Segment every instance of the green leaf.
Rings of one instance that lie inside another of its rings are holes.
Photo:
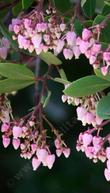
[[[101,15],[97,15],[94,20],[93,22],[93,26],[101,23],[105,18],[105,16]]]
[[[62,12],[64,12],[70,9],[71,8],[71,4],[70,1],[66,0],[63,0],[63,4],[62,5],[62,1],[58,0],[54,0],[55,7]]]
[[[18,16],[18,15],[22,10],[22,2],[20,0],[12,9],[13,14],[14,16]]]
[[[17,45],[17,44],[12,38],[11,34],[2,22],[1,20],[0,22],[0,32],[1,32],[3,36],[7,38],[11,44],[12,48],[16,49],[17,50],[18,50]]]
[[[108,74],[105,76],[102,74],[100,69],[95,69],[94,71],[97,76],[108,81],[110,81],[110,74]]]
[[[106,43],[110,43],[110,22],[108,19],[106,22],[106,26],[102,29],[100,39],[100,41],[102,41]]]
[[[40,57],[43,61],[49,65],[53,64],[54,65],[58,65],[62,64],[62,61],[55,56],[55,55],[50,52],[45,52],[47,53],[43,52],[40,54]]]
[[[0,83],[0,91],[1,95],[3,93],[11,93],[12,91],[16,91],[24,88],[34,83],[34,81],[30,80],[31,81],[27,80],[29,81],[23,80],[18,80],[8,79],[4,79],[6,80],[1,80]]]
[[[35,80],[35,76],[34,76],[33,72],[24,65],[17,64],[11,63],[0,63],[0,75],[1,75],[10,79],[17,80]]]
[[[78,19],[75,19],[74,24],[74,29],[77,35],[81,35],[82,33],[83,27],[81,23]]]
[[[110,82],[107,81],[98,77],[95,75],[90,75],[92,76],[87,76],[79,79],[70,84],[70,86],[64,90],[64,93],[69,96],[75,97],[79,97],[88,96],[96,93],[97,92],[101,91],[109,87],[110,86]]]
[[[102,15],[106,16],[106,15],[110,14],[110,2],[104,1],[104,6],[102,11]]]
[[[34,0],[22,0],[22,5],[23,9],[27,10],[32,4],[33,4]]]
[[[90,18],[92,18],[94,16],[95,12],[96,4],[96,0],[82,0],[81,2],[81,6],[85,15],[86,16]]]
[[[104,96],[99,102],[98,101],[97,108],[96,112],[99,117],[103,119],[110,119],[110,96]]]

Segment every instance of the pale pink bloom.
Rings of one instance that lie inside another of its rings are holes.
[[[100,52],[101,48],[101,44],[95,44],[97,43],[93,44],[92,48],[91,49],[91,54],[94,55],[98,54]]]
[[[103,141],[102,137],[94,136],[93,139],[93,144],[94,146],[101,145],[102,145]]]
[[[51,169],[52,168],[55,161],[55,155],[53,153],[52,155],[48,155],[46,159],[46,162],[49,169]]]
[[[106,150],[106,156],[109,160],[110,158],[110,147],[107,147]]]
[[[74,98],[73,97],[69,97],[68,95],[67,102],[68,104],[72,104],[74,100]]]
[[[16,139],[22,135],[22,127],[18,126],[14,126],[12,132],[13,130],[13,137]]]
[[[21,22],[21,20],[17,18],[13,18],[15,19],[12,19],[12,24],[9,25],[9,31],[13,31],[13,28],[15,25],[19,25]]]
[[[62,40],[58,40],[56,44],[56,46],[54,50],[55,54],[59,54],[62,50],[64,46],[64,41]]]
[[[85,52],[85,56],[89,59],[91,55],[91,50],[89,49]]]
[[[103,55],[103,60],[108,61],[106,62],[110,61],[110,52],[104,52]]]
[[[13,31],[14,29],[15,34],[18,34],[20,31],[20,26],[18,25],[14,25],[13,29],[14,27]]]
[[[31,22],[31,20],[26,18],[23,20],[24,25],[26,29],[30,28]]]
[[[19,48],[23,49],[22,48],[25,46],[23,44],[25,37],[20,34],[18,36],[18,40]]]
[[[1,40],[1,46],[4,47],[5,47],[9,49],[10,47],[10,43],[8,39],[3,37]]]
[[[32,164],[33,170],[38,170],[36,169],[40,166],[41,162],[35,157],[33,157],[32,160]]]
[[[61,143],[59,139],[55,139],[54,143],[56,148],[59,149],[61,147]]]
[[[107,167],[110,172],[110,159],[108,160],[107,161]]]
[[[70,155],[70,148],[64,148],[63,153],[66,158],[68,158]]]
[[[42,41],[42,35],[41,34],[38,34],[34,35],[31,39],[33,44],[35,48],[39,48],[40,45]]]
[[[93,113],[87,112],[85,116],[85,119],[88,124],[92,124],[93,121],[94,123],[95,115],[94,117]]]
[[[43,35],[43,40],[48,44],[50,44],[50,35],[46,34]]]
[[[67,59],[71,60],[73,56],[73,51],[70,49],[66,49],[66,47],[63,51],[63,52],[65,59]]]
[[[93,55],[91,55],[89,59],[90,64],[94,64],[96,61],[97,57]]]
[[[103,66],[102,68],[101,66],[101,71],[104,76],[106,76],[108,72],[108,66]]]
[[[46,149],[37,149],[36,155],[37,155],[39,161],[42,161],[40,162],[45,163],[46,159],[48,155],[48,153]]]
[[[40,48],[35,48],[35,51],[38,56],[41,52],[42,52],[43,48],[41,44],[39,47]]]
[[[81,107],[77,107],[76,111],[77,113],[77,119],[82,121],[82,118],[86,116],[87,110],[85,108]]]
[[[63,152],[63,150],[61,149],[56,149],[56,154],[59,158]]]
[[[43,49],[42,47],[43,52],[47,52],[49,48],[48,47],[48,46],[43,45]]]
[[[3,132],[7,132],[10,126],[8,123],[3,123],[1,127],[1,131]]]
[[[67,101],[68,97],[66,95],[62,95],[62,97],[61,98],[63,103],[65,103]]]
[[[97,116],[96,115],[95,121],[97,125],[99,125],[104,121],[102,119]]]
[[[77,46],[73,46],[73,48],[72,49],[76,60],[77,59],[78,59],[81,53],[80,48],[79,50],[79,46],[75,45]]]
[[[5,136],[5,135],[2,136],[3,141],[3,145],[6,149],[9,145],[10,143],[10,138]]]
[[[104,174],[107,181],[110,181],[110,171],[106,168],[105,167]]]
[[[36,26],[36,30],[39,32],[45,32],[47,28],[47,23],[45,23],[41,22],[43,23],[38,23]]]
[[[85,133],[84,133],[82,137],[84,147],[85,146],[86,147],[91,144],[92,141],[92,137],[93,138],[91,134]]]
[[[4,59],[5,60],[7,56],[8,52],[8,49],[5,47],[1,47],[0,50],[0,58]]]
[[[85,153],[88,158],[91,159],[93,158],[93,147],[91,145],[90,147],[86,147],[85,149]]]
[[[68,33],[67,31],[66,38],[67,42],[69,46],[77,45],[76,44],[76,33],[72,31],[72,33],[70,30]]]
[[[89,42],[85,41],[82,40],[79,45],[80,50],[82,54],[86,54],[85,53],[88,49],[90,45],[89,46]]]
[[[66,26],[66,24],[62,23],[61,25],[60,23],[60,28],[62,32],[65,30]]]
[[[19,148],[20,144],[20,139],[13,139],[12,143],[15,150],[17,150]]]
[[[92,32],[86,28],[84,28],[82,32],[82,38],[85,42],[86,41],[91,37],[92,37]]]
[[[29,45],[28,49],[31,54],[34,50],[34,46],[33,45]]]
[[[35,153],[37,149],[37,145],[33,143],[32,145],[31,143],[31,148],[33,153]]]
[[[21,150],[24,150],[26,147],[22,142],[20,145]]]

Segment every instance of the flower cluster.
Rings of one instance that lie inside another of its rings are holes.
[[[9,47],[10,49],[10,44],[8,40],[9,39],[2,37],[4,38],[0,39],[0,59],[6,59],[8,53]]]
[[[79,152],[81,149],[81,151],[85,153],[85,154],[89,159],[93,159],[93,163],[94,161],[95,163],[99,160],[102,160],[100,161],[105,162],[106,158],[106,154],[105,150],[103,146],[104,142],[104,140],[101,136],[95,135],[97,136],[93,136],[93,132],[97,131],[97,129],[95,128],[91,129],[89,129],[85,132],[84,133],[80,133],[79,137],[77,141],[77,145],[76,148]]]
[[[1,128],[3,144],[4,147],[7,148],[11,142],[12,140],[12,144],[15,150],[16,150],[19,148],[21,152],[20,155],[23,158],[28,159],[32,159],[32,162],[33,170],[35,170],[42,164],[43,166],[47,166],[50,170],[51,169],[55,161],[55,154],[51,153],[50,149],[50,145],[48,141],[47,140],[47,133],[46,135],[47,130],[43,128],[42,127],[42,131],[40,127],[40,122],[38,121],[31,120],[27,120],[25,124],[24,123],[22,124],[23,119],[18,125],[18,122],[5,122],[3,123]],[[56,155],[59,157],[63,153],[66,158],[69,157],[70,153],[70,150],[66,145],[62,139],[61,136],[56,129],[53,129],[52,132],[54,133],[55,139]]]
[[[74,55],[76,57],[74,58],[79,58],[80,53],[79,46],[78,47],[76,43],[77,41],[77,37],[76,33],[72,30],[67,30],[67,26],[62,19],[58,18],[55,13],[50,16],[49,19],[42,18],[42,15],[36,11],[30,15],[28,17],[28,15],[23,18],[20,18],[12,19],[12,24],[9,25],[9,31],[14,32],[13,39],[17,40],[20,49],[24,49],[29,51],[30,53],[34,52],[38,55],[42,52],[47,52],[48,50],[53,51],[55,55],[57,55],[63,51],[63,53],[65,57],[65,59],[72,59]]]
[[[106,75],[108,73],[110,64],[110,49],[108,45],[108,47],[104,49],[100,42],[99,38],[100,36],[101,28],[99,28],[99,25],[97,25],[90,29],[84,28],[82,32],[82,37],[78,37],[77,39],[77,43],[79,46],[81,53],[85,55],[89,60],[89,62],[96,70],[96,68],[100,68],[103,75]]]
[[[69,59],[70,61],[74,56],[77,60],[81,54],[83,54],[89,59],[89,63],[95,68],[101,68],[102,75],[106,75],[108,72],[110,64],[110,48],[103,49],[103,48],[99,40],[101,28],[100,29],[98,25],[93,27],[89,29],[85,28],[83,29],[81,37],[76,34],[74,29],[74,25],[72,24],[71,23],[70,27],[61,19],[56,16],[56,12],[50,14],[49,19],[48,19],[42,16],[43,13],[39,13],[35,10],[33,14],[28,15],[23,18],[18,18],[12,19],[12,24],[9,25],[9,31],[14,32],[13,39],[17,40],[20,49],[24,49],[29,51],[30,53],[34,52],[38,55],[42,52],[53,51],[54,54],[57,55],[62,52],[63,52],[65,59]]]
[[[96,108],[97,104],[100,99],[99,95],[97,93],[96,95],[92,95],[87,97],[77,98],[72,97],[64,95],[62,95],[62,101],[65,102],[67,101],[68,104],[74,104],[72,105],[77,106],[76,110],[77,116],[77,120],[80,120],[84,126],[88,124],[93,126],[94,127],[101,124],[103,120],[99,118],[97,114],[96,113]],[[70,85],[69,84],[65,86],[67,87],[66,88]]]
[[[80,133],[79,137],[78,138],[76,147],[77,151],[81,151],[80,150],[85,153],[86,157],[93,160],[94,164],[95,163],[99,160],[103,162],[107,161],[106,162],[107,168],[105,168],[104,173],[105,177],[107,181],[110,181],[110,135],[108,135],[105,137],[101,137],[99,134],[100,131],[98,131],[104,129],[102,128],[91,128],[93,129],[89,129],[83,133]],[[97,132],[97,135],[94,135],[94,132]],[[108,143],[109,145],[109,146],[107,145]]]

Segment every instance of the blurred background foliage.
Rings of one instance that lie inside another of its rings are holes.
[[[70,158],[66,159],[62,156],[61,158],[57,159],[52,170],[50,170],[44,167],[40,167],[37,171],[33,171],[31,166],[31,162],[27,160],[22,159],[19,155],[19,151],[15,151],[11,146],[7,149],[3,149],[2,142],[0,145],[0,193],[64,193],[110,193],[110,185],[105,179],[103,173],[104,165],[100,162],[96,164],[92,163],[92,161],[88,159],[81,153],[76,151],[75,146],[78,135],[80,131],[85,129],[76,120],[75,109],[71,106],[62,103],[61,98],[63,88],[61,84],[50,82],[47,83],[49,87],[52,92],[52,96],[50,101],[45,111],[50,120],[55,124],[58,129],[62,131],[70,146],[72,150]],[[82,56],[79,60],[65,61],[62,56],[60,56],[63,62],[62,68],[66,71],[68,79],[71,81],[76,79],[92,73],[92,68],[88,65],[88,61]],[[33,105],[33,94],[34,90],[33,86],[18,92],[15,96],[10,97],[13,108],[14,114],[17,116],[21,116],[25,114]],[[16,4],[11,13],[10,10],[10,3],[14,3],[16,1],[8,0],[1,0],[0,3],[4,8],[7,3],[9,6],[5,9],[0,9],[0,18],[4,18],[3,19],[6,24],[8,16],[12,17],[18,15],[22,8],[22,2],[20,1]],[[72,7],[72,3],[77,2],[77,0],[55,0],[55,3],[58,9],[62,12],[68,11]],[[97,0],[96,11],[99,14],[103,8],[104,4],[104,0]],[[45,71],[46,65],[41,61],[40,66],[41,72]],[[15,58],[17,62],[17,56],[19,59],[19,55],[16,52],[16,58],[15,55],[10,56]],[[32,0],[25,0],[29,3],[29,7],[34,1]],[[58,74],[54,70],[53,75]],[[28,9],[28,4],[27,6],[25,9]]]

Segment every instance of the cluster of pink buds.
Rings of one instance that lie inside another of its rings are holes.
[[[12,24],[9,25],[9,31],[14,32],[13,39],[17,40],[20,49],[24,49],[29,51],[30,53],[34,52],[38,55],[42,52],[47,52],[48,50],[53,51],[55,55],[57,55],[63,51],[63,53],[65,57],[65,59],[72,59],[74,55],[76,59],[80,57],[79,56],[81,53],[76,43],[77,41],[77,37],[76,33],[72,30],[72,26],[68,27],[71,30],[67,30],[67,26],[64,21],[65,20],[57,16],[56,12],[52,13],[49,17],[49,19],[43,17],[43,13],[39,13],[35,10],[32,14],[28,15],[23,18],[20,18],[12,19]]]
[[[4,59],[4,61],[7,57],[8,51],[10,47],[10,43],[9,43],[8,39],[3,37],[4,38],[0,39],[0,59]]]
[[[100,99],[98,94],[95,95],[92,95],[85,98],[86,97],[80,98],[76,98],[64,95],[62,95],[62,101],[65,102],[67,101],[68,104],[73,104],[74,106],[78,106],[76,110],[77,114],[77,120],[80,120],[85,127],[86,124],[93,125],[94,128],[96,125],[100,125],[101,124],[103,120],[98,117],[96,113],[96,109],[97,103]]]
[[[52,13],[48,16],[48,20],[45,16],[44,18],[42,11],[40,14],[36,10],[32,12],[33,13],[20,18],[21,17],[13,19],[12,20],[12,24],[9,25],[9,30],[13,32],[14,32],[13,39],[17,40],[20,49],[24,49],[29,51],[30,53],[34,52],[38,55],[42,52],[53,51],[54,54],[57,55],[62,52],[63,52],[65,59],[69,59],[69,60],[73,58],[78,59],[81,54],[83,54],[89,59],[89,63],[95,68],[101,68],[101,71],[104,76],[108,73],[108,69],[110,65],[110,48],[103,49],[101,44],[99,40],[100,33],[98,25],[88,29],[86,28],[83,29],[81,37],[76,34],[74,29],[74,25],[67,26],[63,19],[59,18],[56,14],[56,12]]]
[[[93,132],[96,130],[98,130],[94,128],[90,130],[89,128],[86,132],[83,133],[80,133],[79,137],[77,141],[77,145],[76,147],[77,151],[81,151],[80,150],[85,153],[85,154],[89,159],[93,159],[93,163],[94,161],[95,163],[99,160],[102,160],[100,161],[105,162],[106,160],[106,154],[105,150],[103,146],[104,142],[103,143],[103,138],[97,135],[98,136],[93,136],[92,133]]]
[[[55,154],[51,153],[50,149],[50,145],[48,141],[47,140],[47,133],[46,135],[47,130],[45,129],[43,129],[41,130],[39,121],[37,122],[33,120],[27,120],[25,124],[22,122],[23,120],[22,121],[18,123],[12,122],[9,123],[5,122],[2,124],[1,129],[3,142],[3,146],[6,148],[8,147],[11,142],[15,150],[17,150],[19,148],[21,152],[20,155],[23,158],[28,159],[32,159],[32,162],[33,170],[35,170],[42,164],[43,166],[47,166],[50,170],[51,169],[55,161]],[[64,142],[61,137],[61,133],[60,135],[57,130],[54,129],[52,132],[55,136],[55,141],[56,155],[59,157],[63,153],[66,158],[68,158],[70,154],[70,149],[68,148]]]
[[[93,160],[94,164],[95,163],[99,160],[103,162],[107,161],[106,162],[106,164],[107,166],[104,171],[104,174],[107,181],[110,181],[110,135],[108,134],[107,136],[103,137],[99,136],[100,130],[103,130],[103,128],[92,128],[94,129],[89,129],[83,133],[80,133],[78,138],[76,147],[77,151],[81,151],[80,150],[85,153],[86,157]],[[97,132],[97,135],[94,135],[94,132]],[[109,143],[109,147],[108,145]]]
[[[89,59],[89,63],[96,69],[97,68],[101,68],[101,71],[103,75],[106,75],[108,73],[110,64],[110,49],[109,45],[105,50],[102,46],[99,40],[101,29],[98,25],[90,29],[84,28],[82,32],[82,37],[78,37],[77,40],[77,45],[79,45],[80,50],[82,54],[83,54]]]

